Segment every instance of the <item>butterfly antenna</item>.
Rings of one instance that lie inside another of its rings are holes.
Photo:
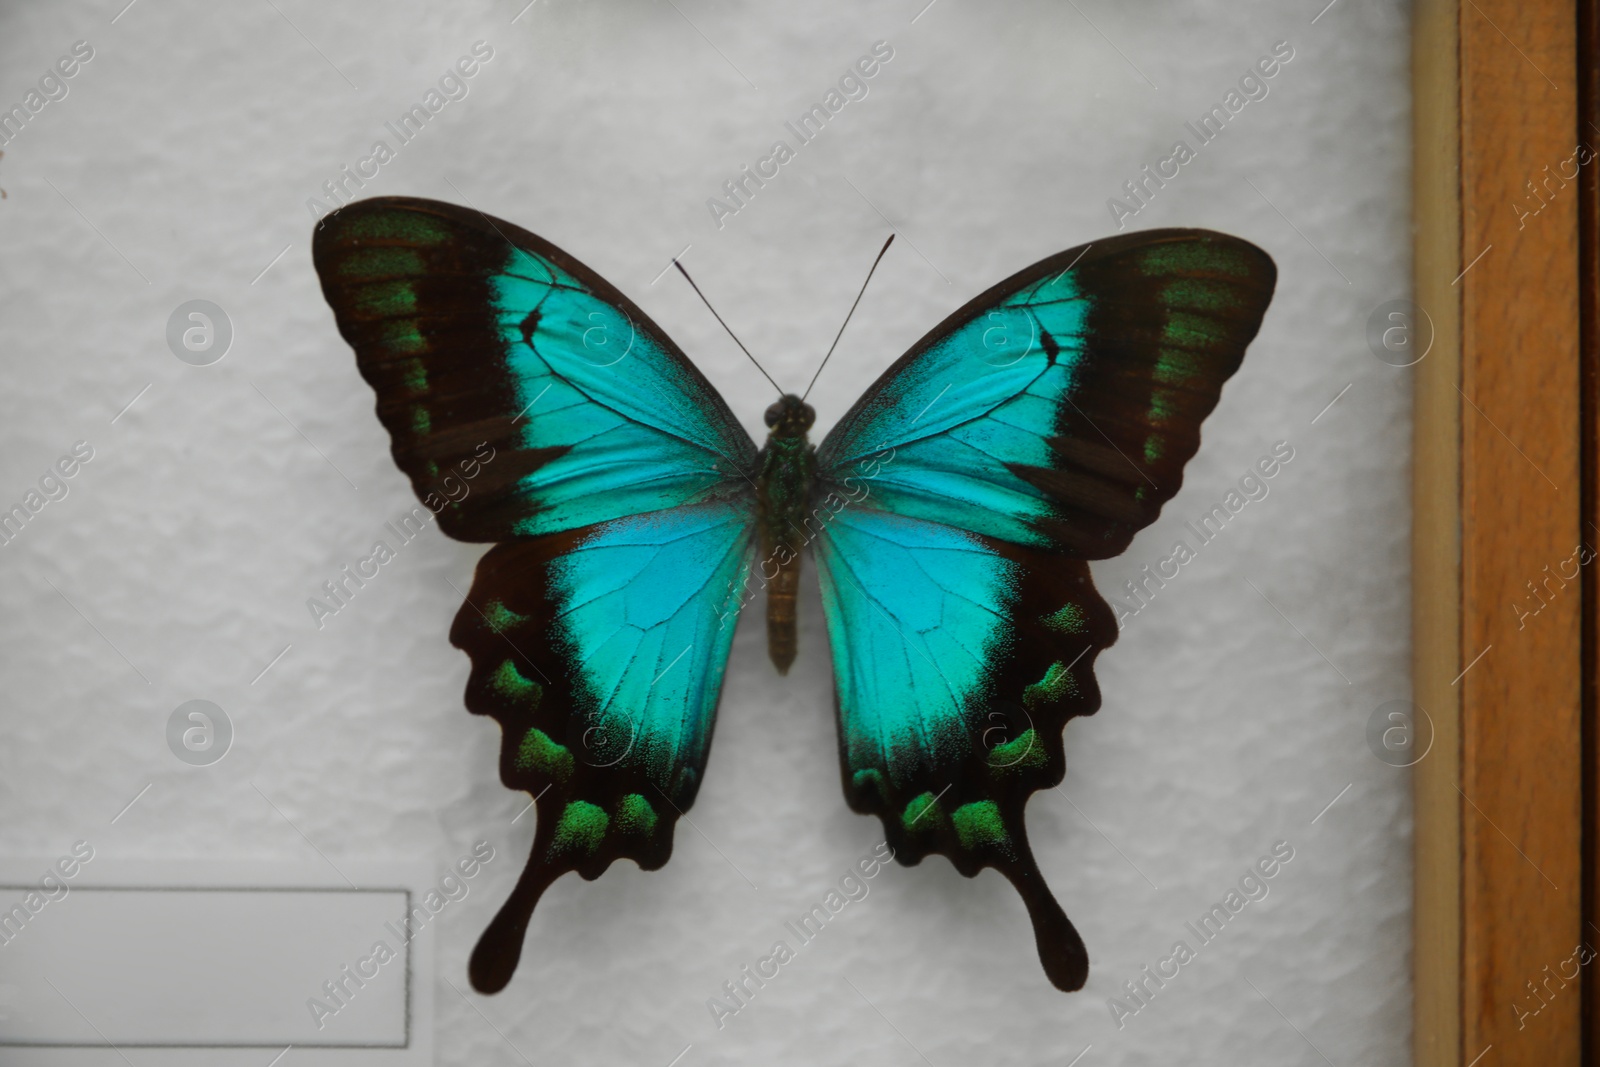
[[[784,391],[761,366],[715,310],[679,261],[674,259],[673,264],[688,282],[719,323],[744,353],[763,375],[771,383],[781,396]]]
[[[835,348],[862,297],[879,263],[895,238],[892,232],[874,262],[858,294],[825,357],[801,398],[803,402],[815,383]]]

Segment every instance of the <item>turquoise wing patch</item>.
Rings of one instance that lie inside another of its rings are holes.
[[[1026,839],[1023,812],[1029,795],[1063,780],[1063,725],[1100,707],[1092,662],[1117,636],[1115,617],[1093,587],[1086,561],[1118,554],[1180,488],[1183,464],[1198,450],[1200,427],[1259,327],[1276,281],[1267,254],[1244,241],[1204,231],[1166,230],[1115,238],[1043,260],[979,296],[922,339],[870,388],[819,447],[814,540],[836,680],[841,766],[847,799],[855,810],[879,816],[899,859],[910,864],[943,853],[966,875],[995,866],[1018,887],[1032,920],[1041,963],[1055,986],[1081,989],[1089,973],[1086,948],[1040,875]]]

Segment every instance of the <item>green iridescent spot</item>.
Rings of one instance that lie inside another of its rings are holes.
[[[403,371],[404,377],[403,382],[406,389],[413,395],[419,395],[427,390],[427,380],[426,367],[420,359],[410,359],[404,366]],[[435,474],[437,470],[436,465],[431,465]]]
[[[1175,310],[1170,312],[1163,333],[1164,339],[1179,345],[1195,348],[1211,348],[1226,339],[1227,328],[1221,320],[1210,316]]]
[[[646,836],[653,834],[658,821],[658,815],[647,799],[639,794],[631,793],[622,797],[617,806],[615,822],[616,832],[623,834]]]
[[[1230,286],[1220,285],[1208,280],[1196,278],[1183,278],[1169,283],[1162,288],[1162,301],[1169,306],[1190,308],[1215,313],[1231,313],[1237,311],[1242,304],[1240,291]]]
[[[855,771],[852,777],[852,794],[864,800],[871,798],[881,800],[883,793],[883,778],[881,772],[874,768]]]
[[[397,280],[368,285],[361,288],[355,297],[355,306],[360,310],[374,315],[389,317],[414,313],[417,299],[416,292],[408,281]]]
[[[550,856],[575,854],[592,855],[599,848],[604,838],[610,820],[604,809],[587,801],[577,800],[569,803],[564,810],[556,827],[550,849]]]
[[[990,751],[987,763],[991,772],[998,774],[1017,772],[1021,770],[1039,768],[1048,764],[1048,756],[1034,729],[1030,728],[1011,741],[996,746]]]
[[[416,319],[401,319],[385,323],[382,330],[382,343],[393,352],[404,354],[412,354],[424,352],[428,347],[427,340],[421,335]]]
[[[1143,251],[1141,265],[1146,276],[1154,277],[1163,275],[1197,273],[1218,273],[1246,277],[1251,271],[1250,263],[1237,249],[1205,242],[1185,241],[1154,245]]]
[[[1161,459],[1165,451],[1165,438],[1159,435],[1151,435],[1146,438],[1143,449],[1143,454],[1146,462],[1153,464]],[[1141,491],[1146,487],[1140,486]]]
[[[1174,390],[1157,386],[1150,389],[1148,419],[1153,425],[1161,426],[1169,423],[1178,410],[1176,402],[1178,396]]]
[[[338,273],[346,276],[375,278],[423,274],[425,269],[422,255],[411,249],[387,247],[364,248],[353,252],[340,263]]]
[[[1203,369],[1201,359],[1193,352],[1185,349],[1165,348],[1159,350],[1157,361],[1152,374],[1153,379],[1160,384],[1170,386],[1181,386],[1199,377]]]
[[[373,213],[357,216],[345,224],[345,233],[354,238],[400,240],[423,245],[437,244],[449,238],[449,231],[443,223],[428,216],[408,211],[400,211],[389,213]]]
[[[1060,632],[1071,634],[1084,633],[1087,629],[1087,617],[1081,606],[1075,603],[1068,603],[1059,610],[1044,618],[1045,625]]]
[[[908,803],[900,816],[902,824],[908,833],[919,833],[934,830],[944,816],[936,796],[931,792],[925,792]]]
[[[507,659],[495,670],[490,683],[493,689],[501,695],[512,699],[537,700],[542,692],[542,687],[538,683],[523,676],[511,659]]]
[[[543,732],[531,727],[524,735],[515,758],[515,766],[522,771],[536,771],[558,783],[565,783],[574,769],[574,760],[570,750],[556,742]]]
[[[530,616],[520,614],[510,610],[500,600],[492,600],[486,606],[484,616],[486,624],[491,631],[498,634],[528,621]]]
[[[419,405],[412,408],[412,431],[419,435],[427,435],[431,430],[431,417],[426,408]]]
[[[1041,680],[1028,686],[1024,692],[1023,703],[1030,712],[1042,702],[1055,701],[1067,696],[1077,696],[1079,691],[1075,678],[1061,661],[1052,663]]]
[[[998,805],[992,799],[965,804],[952,814],[951,819],[962,847],[970,851],[983,846],[997,846],[1009,851],[1010,839]]]

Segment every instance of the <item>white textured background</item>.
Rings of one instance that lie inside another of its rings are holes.
[[[0,854],[58,854],[79,837],[118,857],[423,857],[443,867],[487,837],[502,855],[443,918],[437,985],[440,1064],[535,1063],[631,1064],[737,1064],[1068,1064],[1203,1063],[1385,1065],[1409,1061],[1410,783],[1367,751],[1364,724],[1377,704],[1407,696],[1409,378],[1368,353],[1363,328],[1373,307],[1408,291],[1408,12],[1383,0],[1285,2],[1010,3],[917,0],[784,6],[720,0],[614,3],[549,0],[441,5],[284,1],[199,5],[99,2],[8,6],[0,14],[0,103],[10,106],[78,38],[97,53],[0,159],[0,302],[4,358],[0,501],[9,505],[77,438],[92,442],[96,458],[0,555],[5,743],[0,749]],[[825,639],[814,585],[805,593],[799,662],[786,680],[767,666],[757,611],[740,625],[706,784],[667,869],[648,875],[621,864],[596,883],[562,880],[544,898],[517,978],[501,996],[462,1003],[467,953],[514,879],[534,827],[495,775],[499,728],[461,708],[468,663],[445,636],[481,548],[427,532],[318,633],[304,601],[414,504],[310,268],[307,200],[480,38],[495,57],[365,191],[465,201],[549,237],[617,284],[685,347],[755,433],[771,392],[676,276],[650,283],[676,253],[780,383],[805,382],[892,223],[900,234],[815,396],[823,431],[898,353],[969,296],[1036,259],[1114,230],[1105,202],[1280,39],[1296,56],[1134,223],[1208,226],[1256,241],[1278,261],[1280,285],[1260,336],[1209,423],[1181,494],[1124,557],[1095,567],[1107,599],[1279,439],[1296,458],[1098,661],[1104,710],[1069,726],[1066,791],[1036,794],[1028,818],[1038,860],[1090,947],[1090,986],[1063,996],[1043,979],[1021,903],[997,873],[962,880],[943,859],[887,871],[720,1033],[704,1004],[879,839],[877,822],[849,813],[840,797]],[[720,233],[703,204],[879,38],[893,43],[893,62]],[[1105,1004],[1279,838],[1296,858],[1148,1007],[1118,1030]],[[210,769],[181,766],[163,740],[171,709],[196,696],[224,706],[238,731],[232,753]],[[226,308],[237,332],[230,354],[208,369],[180,364],[163,339],[168,314],[196,296]]]

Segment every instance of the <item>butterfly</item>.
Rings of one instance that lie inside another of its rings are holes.
[[[700,787],[738,613],[765,591],[770,658],[781,673],[794,661],[796,600],[803,556],[814,556],[833,665],[842,785],[851,809],[880,817],[894,857],[907,866],[941,853],[966,877],[996,867],[1021,894],[1047,978],[1065,992],[1082,988],[1089,972],[1085,945],[1044,881],[1027,840],[1023,811],[1030,794],[1064,779],[1063,725],[1100,707],[1093,659],[1116,640],[1118,623],[1092,583],[1087,561],[1118,556],[1176,493],[1206,418],[1258,330],[1276,283],[1275,263],[1257,246],[1216,232],[1177,228],[1120,235],[1044,259],[1002,281],[949,316],[886,370],[817,446],[808,441],[814,410],[787,392],[764,413],[770,436],[760,449],[698,368],[633,302],[569,254],[517,226],[450,204],[410,197],[350,202],[318,223],[312,253],[325,296],[376,398],[396,462],[451,538],[489,543],[450,634],[472,660],[464,703],[502,725],[501,782],[535,797],[538,823],[525,871],[471,956],[469,975],[479,992],[499,992],[515,972],[535,903],[553,880],[572,870],[590,881],[624,856],[650,871],[668,862],[675,825]],[[471,492],[439,494],[456,472],[469,472]]]

